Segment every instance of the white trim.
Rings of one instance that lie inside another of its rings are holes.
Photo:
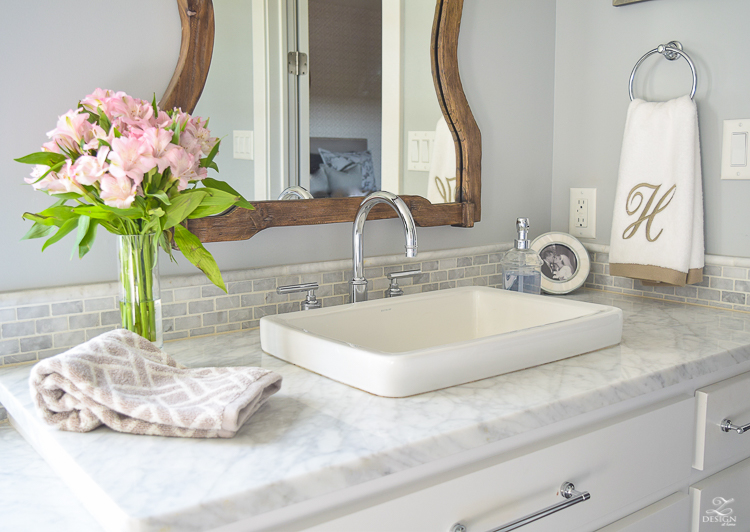
[[[381,189],[398,194],[402,192],[403,121],[402,71],[403,55],[403,0],[382,0],[382,48],[381,153]]]
[[[266,0],[252,0],[252,11],[253,85],[254,155],[254,193],[251,199],[256,200],[268,199],[269,177],[267,162],[270,156],[267,140],[270,134],[267,117],[268,101],[268,81],[267,77],[268,53],[266,45],[266,25],[267,21],[266,10]]]
[[[308,75],[298,77],[298,88],[297,92],[298,102],[298,135],[299,139],[298,146],[299,151],[297,159],[298,165],[299,185],[309,191],[310,187],[310,97],[310,86],[309,79],[310,65],[313,60],[310,53],[309,38],[309,15],[308,0],[297,0],[297,50],[308,55]]]

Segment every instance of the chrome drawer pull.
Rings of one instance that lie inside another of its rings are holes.
[[[725,432],[736,431],[738,434],[742,434],[750,430],[750,423],[742,426],[738,426],[734,425],[730,419],[724,419],[720,425],[721,429]]]
[[[543,509],[539,511],[489,531],[487,532],[508,532],[514,530],[557,512],[579,503],[591,499],[589,492],[580,492],[575,490],[575,486],[571,482],[566,482],[561,485],[560,491],[561,495],[567,500]],[[467,528],[459,522],[451,528],[449,532],[466,532]]]

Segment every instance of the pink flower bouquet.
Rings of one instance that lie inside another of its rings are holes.
[[[219,139],[210,136],[206,121],[176,109],[165,111],[158,108],[155,100],[150,103],[120,92],[98,89],[82,100],[76,108],[60,116],[56,128],[46,134],[51,139],[42,146],[43,150],[15,160],[35,165],[27,184],[58,199],[51,207],[39,213],[25,213],[23,217],[35,222],[24,238],[48,237],[42,250],[76,229],[74,253],[82,257],[90,250],[99,226],[116,235],[158,235],[158,244],[172,257],[172,240],[189,261],[204,272],[213,283],[226,291],[220,272],[213,258],[196,237],[180,224],[187,219],[218,214],[233,206],[252,209],[251,205],[226,183],[206,177],[208,168],[219,170],[213,160],[219,149]]]

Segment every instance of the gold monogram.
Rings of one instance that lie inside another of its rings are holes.
[[[451,187],[451,184],[455,184],[457,178],[444,178],[445,182],[444,184],[440,177],[435,176],[435,181],[437,190],[442,199],[446,203],[451,203],[454,201],[455,195],[454,193],[455,187]]]
[[[676,184],[669,188],[665,193],[658,201],[652,211],[651,209],[652,205],[662,185],[653,185],[646,183],[642,183],[635,186],[629,193],[626,203],[626,211],[629,216],[636,214],[643,204],[644,199],[644,195],[639,189],[644,188],[652,190],[651,196],[646,203],[638,219],[627,227],[623,233],[623,239],[629,239],[636,233],[642,223],[646,220],[646,237],[649,242],[653,242],[657,240],[662,233],[663,229],[653,238],[651,236],[651,226],[656,215],[666,209],[676,193]],[[631,209],[636,200],[638,203]]]

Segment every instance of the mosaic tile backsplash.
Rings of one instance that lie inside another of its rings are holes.
[[[316,293],[324,307],[343,304],[348,301],[348,281],[351,276],[351,261],[342,260],[317,263],[225,272],[227,294],[210,284],[201,274],[163,278],[161,292],[165,341],[257,328],[261,317],[298,310],[306,294],[277,295],[276,288],[284,285],[316,281],[320,286]],[[97,335],[120,326],[116,283],[102,284],[0,293],[0,366],[32,362],[60,353]],[[422,274],[398,281],[405,295],[462,286],[485,286],[498,287],[501,283],[499,264],[502,254],[511,244],[498,244],[489,246],[421,253],[418,259],[406,259],[402,256],[373,257],[366,260],[365,275],[370,282],[370,299],[382,298],[389,283],[386,273],[421,268]],[[588,244],[592,270],[584,286],[588,288],[637,296],[655,298],[733,310],[750,312],[750,259],[707,256],[703,280],[700,284],[683,287],[649,287],[631,279],[609,276],[607,246]],[[0,405],[0,423],[8,417]]]

